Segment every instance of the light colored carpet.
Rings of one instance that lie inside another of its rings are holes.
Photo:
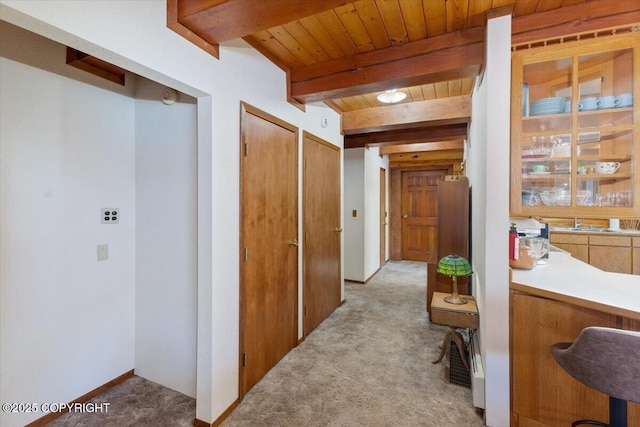
[[[482,426],[482,419],[473,406],[470,389],[446,383],[444,361],[434,366],[431,361],[436,359],[447,328],[429,323],[425,309],[426,291],[426,263],[404,262],[390,262],[366,285],[346,283],[346,302],[308,336],[305,341],[286,356],[250,391],[232,414],[222,423],[222,427],[245,426],[435,426],[439,427]]]
[[[425,309],[426,263],[402,261],[388,263],[367,285],[346,283],[346,301],[296,348],[286,356],[249,392],[231,415],[222,423],[222,427],[351,426],[384,427],[422,426],[447,427],[470,427],[483,425],[481,417],[473,408],[470,389],[447,383],[445,379],[446,360],[434,366],[431,361],[437,358],[446,327],[429,324]],[[107,414],[67,414],[50,423],[47,427],[122,426],[190,426],[195,415],[195,400],[137,376],[99,395],[92,401],[112,403]]]
[[[137,376],[135,376],[113,387],[91,400],[96,404],[105,402],[110,404],[107,412],[85,413],[79,412],[67,413],[45,425],[49,427],[153,427],[185,427],[192,426],[195,415],[195,399]]]

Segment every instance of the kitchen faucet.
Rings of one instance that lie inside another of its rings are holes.
[[[574,223],[573,228],[576,229],[580,227],[583,223],[578,223],[578,221],[577,217],[574,217]]]

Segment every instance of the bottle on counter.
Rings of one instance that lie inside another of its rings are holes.
[[[512,222],[509,232],[509,260],[517,260],[519,256],[519,238],[516,226],[516,224]]]

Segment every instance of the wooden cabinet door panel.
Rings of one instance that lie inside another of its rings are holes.
[[[624,273],[631,274],[632,270],[632,249],[628,247],[598,246],[589,246],[589,263],[592,265],[605,271]]]
[[[612,246],[627,247],[631,246],[631,238],[627,236],[614,236],[606,235],[608,236],[596,235],[589,235],[589,245],[606,246]]]
[[[512,385],[512,410],[516,414],[539,422],[547,426],[560,427],[567,426],[577,419],[608,420],[608,400],[607,396],[584,385],[569,375],[557,364],[550,351],[550,346],[558,342],[573,342],[579,334],[581,330],[588,326],[616,327],[616,316],[543,298],[512,292],[511,303],[512,322],[511,335]]]
[[[469,258],[469,184],[467,180],[461,180],[457,181],[442,181],[438,183],[438,260],[450,254],[456,254],[465,258]]]
[[[589,249],[588,245],[569,244],[556,243],[552,244],[557,247],[570,253],[572,257],[580,260],[586,263],[589,263]]]
[[[586,245],[589,243],[589,239],[588,235],[580,234],[581,235],[573,234],[565,234],[561,233],[557,234],[552,232],[550,236],[550,240],[551,244],[561,243],[574,244],[582,244]]]

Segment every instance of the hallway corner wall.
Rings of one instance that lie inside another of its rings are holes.
[[[365,150],[364,155],[364,190],[365,206],[364,211],[365,215],[364,228],[364,274],[365,280],[369,278],[379,270],[380,266],[380,172],[380,167],[388,168],[388,158],[381,158],[379,155],[380,147],[373,147]]]
[[[380,212],[379,208],[380,200],[380,168],[388,169],[388,157],[379,157],[379,148],[352,148],[344,151],[344,215],[345,231],[344,235],[345,245],[345,279],[360,282],[365,282],[380,269]],[[353,217],[353,210],[357,210],[357,217]]]
[[[196,119],[197,109],[195,99],[180,92],[177,103],[166,106],[162,101],[164,86],[143,78],[138,78],[135,92],[136,158],[136,222],[135,371],[138,375],[194,398],[196,393],[197,269],[197,126]]]
[[[468,157],[469,165],[468,169],[472,190],[472,244],[474,279],[474,289],[480,317],[479,337],[482,357],[486,375],[485,382],[485,393],[486,425],[493,427],[507,427],[510,423],[509,342],[509,287],[508,242],[507,235],[509,223],[509,186],[510,102],[511,98],[510,75],[511,55],[510,51],[511,15],[506,15],[488,20],[487,32],[486,67],[482,80],[477,82],[472,97],[472,113]]]
[[[365,278],[364,266],[365,222],[365,200],[364,193],[365,177],[364,148],[344,149],[344,269],[345,280],[364,282]]]

